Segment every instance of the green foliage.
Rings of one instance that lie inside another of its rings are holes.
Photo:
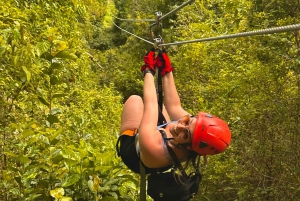
[[[116,90],[113,83],[106,83],[102,86],[97,85],[101,76],[98,61],[91,59],[90,49],[87,45],[88,35],[84,38],[81,33],[85,33],[85,29],[91,27],[89,20],[93,15],[87,11],[100,6],[99,1],[90,1],[85,4],[75,1],[67,6],[63,2],[41,1],[32,2],[22,1],[1,2],[0,19],[1,32],[0,37],[1,55],[0,59],[1,115],[0,125],[1,141],[1,169],[0,200],[116,200],[120,199],[127,200],[136,196],[137,189],[123,188],[123,183],[130,182],[137,186],[137,179],[122,169],[123,165],[115,155],[114,149],[118,131],[122,106],[122,98]],[[93,14],[100,22],[103,17],[101,13]]]
[[[0,2],[0,149],[0,181],[0,200],[139,200],[139,181],[137,176],[131,173],[115,155],[114,147],[117,138],[123,101],[132,94],[142,94],[142,77],[140,71],[143,56],[151,46],[117,29],[111,22],[114,16],[132,19],[154,19],[154,12],[161,11],[165,14],[185,1],[138,1],[118,0],[50,1],[9,0]],[[286,33],[190,44],[168,47],[168,53],[175,68],[176,84],[184,107],[190,112],[196,114],[200,110],[210,112],[228,121],[232,132],[232,144],[225,153],[209,158],[208,165],[202,168],[203,178],[199,193],[194,200],[296,200],[299,196],[299,147],[300,71],[299,32]],[[298,1],[243,0],[238,2],[230,0],[197,1],[163,20],[163,37],[166,42],[180,41],[211,37],[277,26],[299,23],[297,17],[299,13]],[[149,41],[149,22],[130,22],[115,20],[118,25]]]

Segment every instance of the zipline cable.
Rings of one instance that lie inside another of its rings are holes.
[[[186,2],[181,5],[168,13],[162,16],[159,20],[162,20],[168,16],[176,12],[180,9],[195,1],[196,0],[190,0]]]
[[[189,4],[193,3],[196,0],[190,0],[186,2],[181,5],[168,13],[160,18],[159,20],[161,20],[172,14],[176,12],[180,9],[188,5]],[[121,21],[125,21],[138,22],[154,22],[157,20],[151,19],[126,19],[117,17],[113,15],[112,16],[116,19],[117,19]]]
[[[134,34],[124,29],[123,29],[117,25],[112,21],[112,22],[116,27],[125,32],[135,37],[148,43],[154,45],[154,43],[149,41]]]
[[[180,45],[190,43],[202,42],[218,40],[233,38],[244,37],[250,36],[267,34],[280,33],[284,32],[295,31],[300,30],[300,24],[293,24],[295,25],[290,25],[278,27],[264,29],[260,30],[245,32],[234,34],[225,35],[213,37],[198,39],[185,41],[169,43],[161,44],[157,45],[160,47],[161,46]],[[127,31],[118,26],[113,22],[114,25],[123,31],[150,44],[154,45],[155,44],[151,42]]]
[[[116,19],[120,20],[121,21],[141,22],[155,22],[152,26],[156,25],[158,26],[162,24],[158,21],[160,21],[170,15],[176,12],[189,4],[190,4],[196,0],[189,0],[176,8],[165,15],[163,16],[159,16],[157,15],[155,20],[149,19],[125,19],[117,17],[113,15],[112,16]],[[116,27],[125,32],[135,37],[148,43],[153,45],[157,43],[157,42],[154,43],[149,41],[134,34],[122,28],[117,25],[112,21],[112,22]],[[162,12],[158,12],[156,14],[160,13]],[[159,38],[155,38],[156,40]],[[151,26],[150,29],[151,31]],[[159,47],[158,45],[157,47]]]
[[[125,21],[140,22],[155,22],[155,20],[151,19],[125,19],[117,17],[113,15],[112,16],[116,19],[117,19],[121,21]]]
[[[300,30],[300,24],[293,24],[295,25],[290,25],[278,27],[264,29],[260,30],[245,32],[234,34],[225,35],[221,36],[207,38],[191,40],[178,42],[169,43],[158,45],[159,46],[182,45],[180,44],[192,43],[209,41],[225,39],[232,38],[245,37],[249,36],[258,35],[269,34],[286,32]]]

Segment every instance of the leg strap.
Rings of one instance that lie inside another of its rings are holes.
[[[138,131],[138,129],[133,129],[135,130],[126,130],[122,133],[119,135],[123,136],[121,135],[135,136],[135,135]]]
[[[134,136],[138,133],[138,129],[133,129],[135,130],[126,130],[122,133],[120,135],[117,141],[116,146],[117,155],[120,157],[120,151],[119,144],[122,137],[123,136],[125,135],[133,137]]]
[[[140,184],[140,201],[146,201],[146,176],[145,169],[141,161],[140,160],[139,166],[140,164],[140,177],[141,175]]]

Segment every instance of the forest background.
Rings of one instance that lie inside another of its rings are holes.
[[[122,104],[132,94],[142,95],[143,78],[140,71],[143,56],[152,46],[124,32],[114,26],[112,22],[141,37],[149,40],[149,22],[130,22],[118,20],[113,17],[133,19],[155,19],[154,13],[160,11],[165,14],[182,4],[183,0],[56,0],[5,0],[0,2],[0,200],[4,201],[23,200],[139,200],[139,177],[128,170],[116,155],[115,145],[118,134]],[[168,53],[175,68],[176,84],[184,107],[194,115],[200,110],[208,112],[223,118],[228,122],[232,132],[232,143],[226,152],[209,158],[207,166],[200,168],[204,176],[195,200],[207,201],[224,200],[296,200],[300,198],[300,50],[299,31],[282,33],[189,44],[168,47]],[[299,23],[299,0],[280,1],[276,0],[196,0],[195,2],[163,20],[163,37],[166,43],[217,36]]]

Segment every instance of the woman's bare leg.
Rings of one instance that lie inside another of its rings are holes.
[[[123,109],[121,117],[121,124],[120,133],[124,132],[126,130],[132,130],[139,127],[143,114],[144,105],[141,97],[136,95],[131,95],[126,101],[123,107]]]

